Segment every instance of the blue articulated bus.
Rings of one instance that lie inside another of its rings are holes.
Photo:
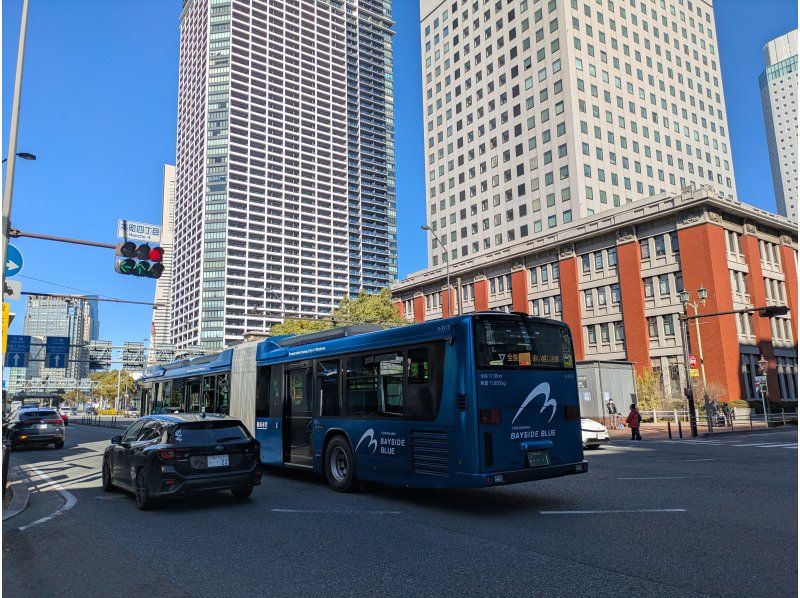
[[[569,328],[561,322],[515,314],[484,312],[384,330],[359,325],[304,335],[274,337],[238,345],[219,354],[148,369],[141,380],[143,412],[179,410],[228,413],[246,423],[261,444],[261,461],[268,466],[308,469],[324,475],[334,490],[351,490],[358,479],[412,487],[453,488],[486,487],[587,472],[583,456],[575,365]]]

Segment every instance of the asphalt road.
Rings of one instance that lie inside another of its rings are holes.
[[[267,474],[248,502],[237,505],[227,493],[186,499],[149,512],[138,511],[129,495],[103,493],[100,487],[101,452],[108,438],[119,431],[71,425],[65,449],[13,452],[12,463],[23,466],[35,484],[28,509],[3,524],[3,592],[10,596],[106,596],[112,594],[170,596],[475,595],[556,596],[675,596],[696,595],[797,596],[797,431],[774,431],[695,441],[616,441],[613,446],[585,453],[591,470],[584,475],[491,489],[460,491],[419,491],[371,485],[358,494],[334,494],[319,478],[293,472]]]

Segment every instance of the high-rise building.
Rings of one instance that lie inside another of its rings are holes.
[[[675,193],[693,185],[712,185],[733,200],[736,194],[713,10],[710,0],[663,0],[646,2],[567,0],[420,0],[428,223],[445,246],[430,238],[429,266],[441,265],[448,249],[450,261],[472,257],[544,234],[574,220],[662,192]]]
[[[86,377],[89,371],[88,354],[88,344],[95,339],[99,329],[99,322],[97,301],[90,296],[77,298],[68,298],[44,296],[28,296],[26,304],[23,334],[35,337],[61,336],[70,338],[69,362],[65,368],[47,368],[43,361],[45,354],[41,347],[32,347],[32,358],[38,360],[29,362],[25,378],[42,377],[78,379]]]
[[[779,213],[797,221],[798,174],[797,170],[798,104],[798,31],[794,30],[769,42],[764,48],[765,69],[760,76],[759,80],[777,209]]]
[[[391,0],[184,0],[181,17],[171,341],[182,348],[202,344],[210,349],[241,339],[246,330],[263,330],[287,315],[325,316],[346,294],[378,291],[396,278],[396,251]]]
[[[170,344],[172,295],[171,291],[172,281],[174,222],[175,174],[175,166],[164,164],[162,175],[162,217],[160,246],[164,249],[163,261],[164,269],[160,278],[156,280],[155,297],[156,309],[154,309],[151,327],[151,348],[162,347]]]

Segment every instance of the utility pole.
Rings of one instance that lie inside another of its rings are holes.
[[[118,371],[118,381],[116,397],[115,404],[115,410],[117,410],[119,405],[120,394],[121,378],[121,373],[122,369],[121,367]]]
[[[15,79],[9,133],[9,138],[7,150],[8,154],[6,165],[6,177],[3,195],[2,218],[0,235],[2,239],[0,243],[0,270],[2,281],[5,282],[5,270],[6,266],[14,181],[15,167],[17,155],[17,139],[18,135],[21,92],[26,37],[28,6],[30,0],[23,0]]]

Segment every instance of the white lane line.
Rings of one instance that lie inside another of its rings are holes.
[[[619,477],[615,479],[620,480],[664,480],[685,479],[689,479],[706,478],[712,476],[659,476],[657,477]]]
[[[690,459],[676,460],[679,462],[697,462],[710,461],[714,461],[717,459],[709,458],[700,458],[698,459]]]
[[[549,515],[600,514],[612,514],[635,513],[670,513],[687,512],[686,509],[679,508],[675,509],[633,509],[627,510],[623,509],[617,510],[583,510],[561,511],[540,511],[540,515]]]
[[[391,511],[375,510],[371,511],[343,510],[320,510],[298,509],[271,509],[271,512],[282,513],[316,514],[347,514],[345,515],[358,514],[385,515],[399,515],[402,511]]]
[[[39,519],[27,525],[19,527],[19,531],[23,531],[34,526],[48,521],[58,516],[72,508],[77,502],[75,496],[65,489],[57,482],[38,469],[32,466],[28,466],[23,469],[31,471],[41,478],[48,482],[41,488],[52,488],[59,492],[65,501],[56,511],[49,515]]]

